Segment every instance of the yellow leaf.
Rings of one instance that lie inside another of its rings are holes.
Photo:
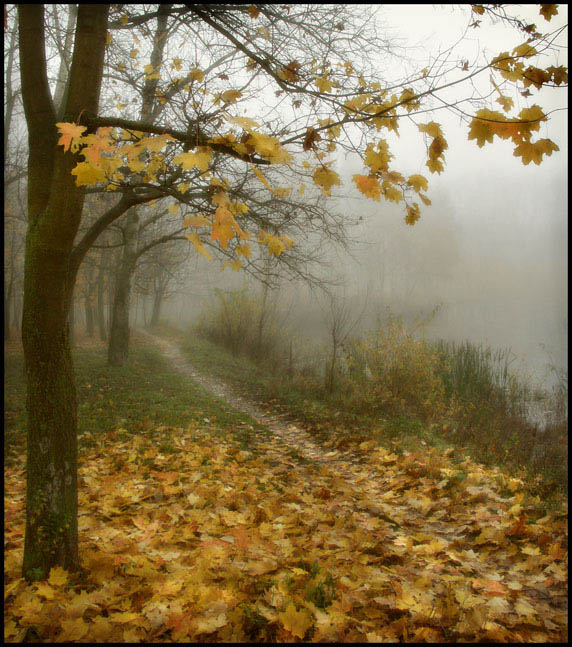
[[[210,162],[212,158],[212,152],[210,148],[206,147],[198,147],[196,152],[180,153],[173,158],[173,162],[182,165],[183,169],[188,170],[197,167],[199,171],[204,172],[208,170]]]
[[[395,187],[387,181],[384,181],[381,188],[384,198],[389,201],[397,203],[403,200],[403,195],[402,191]]]
[[[419,207],[417,203],[413,203],[413,206],[407,206],[407,215],[405,219],[406,224],[413,226],[420,217]]]
[[[129,612],[121,612],[111,613],[109,616],[109,621],[113,623],[122,624],[130,623],[137,619],[141,618],[140,614],[135,612]]]
[[[327,78],[327,74],[322,77],[315,79],[315,83],[317,88],[320,93],[330,92],[332,88],[332,84]]]
[[[423,176],[416,174],[409,176],[408,180],[408,184],[413,187],[413,188],[418,194],[422,190],[426,191],[428,187],[428,183],[427,179]]]
[[[195,232],[188,232],[185,236],[193,245],[196,251],[202,254],[209,262],[213,259],[207,249],[204,247],[200,238]]]
[[[330,194],[330,188],[334,185],[340,185],[341,183],[338,174],[334,171],[325,167],[318,167],[313,174],[313,179],[315,184],[322,187],[322,192],[325,196]]]
[[[278,614],[279,620],[288,631],[298,638],[303,639],[306,632],[313,624],[308,612],[304,608],[297,612],[295,605],[290,601],[285,611]]]
[[[131,50],[129,55],[131,59],[132,58],[136,58],[138,54],[139,50],[134,48],[134,49]]]
[[[289,162],[292,158],[291,154],[286,149],[282,147],[278,139],[271,136],[256,132],[252,132],[246,143],[254,147],[256,152],[273,163],[280,164]]]
[[[87,634],[89,627],[87,623],[81,618],[77,618],[75,619],[66,619],[61,621],[62,632],[58,635],[57,640],[59,642],[75,642],[79,641]]]
[[[210,220],[205,216],[188,216],[182,223],[183,227],[187,227],[191,226],[196,227],[207,226],[211,224]]]
[[[235,103],[242,95],[241,91],[231,89],[224,92],[220,95],[220,97],[224,103]]]
[[[155,79],[159,79],[160,75],[155,71],[153,65],[149,64],[144,66],[145,78],[148,80]]]
[[[197,633],[212,633],[227,624],[227,620],[226,613],[222,612],[221,614],[203,617],[196,618],[196,629]]]
[[[528,165],[531,161],[540,166],[544,154],[550,157],[553,151],[559,151],[559,147],[550,140],[548,139],[541,139],[534,143],[523,142],[515,148],[513,155],[522,157],[522,161],[524,165]]]
[[[251,253],[251,249],[249,244],[245,242],[245,244],[238,245],[235,249],[236,254],[243,257],[248,259],[250,257]]]
[[[388,143],[383,139],[379,139],[377,146],[378,152],[376,152],[372,144],[367,144],[364,162],[370,169],[372,173],[376,173],[379,171],[388,171],[388,165],[393,156],[389,151]]]
[[[532,46],[526,42],[514,48],[512,51],[513,54],[518,57],[529,57],[535,54],[537,54],[537,50]]]
[[[196,81],[201,82],[204,77],[204,72],[198,68],[192,68],[189,72],[188,76],[190,77],[191,82]]]
[[[223,112],[224,119],[229,122],[237,125],[249,132],[256,128],[260,125],[254,120],[248,117],[233,117],[229,115],[225,112]]]
[[[258,239],[259,243],[267,245],[269,251],[273,256],[277,257],[281,255],[284,251],[286,247],[284,243],[280,238],[262,230],[258,231]]]
[[[513,107],[514,103],[513,99],[509,97],[502,95],[496,99],[496,102],[499,103],[506,112],[509,112],[512,107]]]
[[[79,162],[71,172],[71,174],[76,176],[76,185],[79,186],[85,185],[90,186],[106,181],[106,173],[104,169],[92,166],[92,165],[86,162]]]
[[[231,263],[232,270],[239,271],[242,269],[242,265],[240,261],[238,260],[236,260]]]
[[[55,596],[56,592],[54,590],[48,583],[42,582],[37,585],[37,594],[44,597],[48,600],[52,600]]]
[[[178,213],[179,209],[179,205],[178,203],[174,203],[170,205],[168,210],[171,214],[175,215]]]
[[[67,571],[60,567],[54,567],[50,570],[50,574],[48,579],[49,583],[53,586],[60,587],[65,585],[68,581],[69,575]]]
[[[248,12],[250,16],[252,19],[256,19],[261,11],[254,5],[250,5],[248,8]]]
[[[418,131],[425,133],[434,138],[439,137],[443,137],[443,135],[440,124],[434,122],[430,122],[426,124],[418,124]]]

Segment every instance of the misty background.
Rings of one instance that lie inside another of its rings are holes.
[[[428,194],[433,204],[421,209],[421,220],[411,227],[404,223],[402,206],[368,200],[353,189],[352,176],[363,168],[357,158],[338,156],[336,169],[344,183],[329,207],[355,222],[348,229],[351,240],[347,250],[325,245],[318,273],[330,283],[329,290],[351,306],[355,314],[354,334],[372,328],[388,306],[407,321],[441,306],[425,330],[426,336],[512,349],[513,359],[511,367],[549,388],[557,381],[552,366],[568,371],[568,259],[567,126],[566,111],[553,111],[548,123],[542,124],[538,137],[552,137],[561,148],[539,166],[525,166],[513,156],[510,142],[497,140],[481,149],[467,139],[467,126],[442,111],[432,118],[440,122],[449,144],[444,174],[427,174],[423,144],[414,125],[400,122],[400,138],[391,132],[386,136],[396,158],[391,166],[403,172],[424,174],[429,180]],[[431,53],[434,57],[458,41],[467,25],[464,16],[450,8],[426,5],[383,5],[376,14],[380,25],[391,37],[402,65],[418,66]],[[261,292],[262,286],[243,275],[191,255],[171,285],[172,294],[163,306],[163,319],[178,327],[187,328],[215,298],[213,289],[248,289]],[[283,321],[299,332],[305,343],[320,343],[324,340],[325,295],[298,282],[284,282],[270,293],[284,312]],[[462,43],[460,53],[469,59],[479,50],[492,56],[519,44],[522,36],[488,26],[486,31],[472,30]],[[561,92],[546,89],[541,100],[548,111],[562,105]],[[136,325],[144,320],[145,296],[136,305]],[[560,5],[556,25],[567,22],[567,6]],[[534,18],[535,7],[523,7],[523,14]],[[515,100],[517,110],[528,104],[517,96]]]

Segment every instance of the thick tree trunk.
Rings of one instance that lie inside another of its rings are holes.
[[[72,294],[71,304],[70,302],[68,317],[68,324],[69,330],[68,334],[70,347],[73,348],[75,344],[75,330],[76,326],[75,305],[74,300]]]
[[[74,239],[79,228],[85,191],[77,186],[71,172],[78,160],[77,156],[57,145],[56,118],[48,83],[44,41],[44,17],[42,5],[20,4],[18,8],[22,96],[28,128],[29,147],[28,170],[28,224],[26,244],[22,332],[27,386],[27,450],[26,521],[23,574],[27,580],[45,579],[54,565],[75,571],[79,566],[77,511],[77,404],[69,337],[68,317],[75,276],[70,267]],[[97,113],[102,75],[109,5],[85,4],[79,6],[74,49],[64,121],[78,120],[83,111]]]
[[[136,263],[136,250],[139,219],[135,210],[128,213],[125,229],[125,244],[118,271],[116,280],[111,327],[109,339],[108,354],[108,364],[114,366],[122,366],[127,362],[129,349],[129,317],[131,286],[131,282]]]

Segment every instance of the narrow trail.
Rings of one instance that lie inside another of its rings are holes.
[[[375,559],[387,563],[416,588],[420,573],[442,578],[445,588],[458,581],[472,581],[489,602],[492,615],[506,613],[510,607],[494,601],[496,595],[514,595],[513,605],[524,602],[537,627],[541,621],[547,629],[567,624],[566,574],[561,570],[550,571],[554,557],[542,557],[535,545],[526,543],[547,534],[542,526],[519,526],[514,497],[502,498],[495,489],[491,472],[471,462],[471,478],[458,489],[447,490],[446,475],[456,471],[446,457],[422,447],[418,452],[398,456],[372,442],[366,444],[361,453],[332,450],[315,442],[303,428],[270,414],[237,393],[230,385],[202,374],[185,358],[175,342],[144,332],[145,337],[158,346],[175,371],[187,376],[235,408],[246,413],[266,428],[271,435],[254,434],[254,444],[267,458],[283,466],[282,470],[306,492],[309,482],[319,498],[329,499],[333,510],[363,532],[364,542],[374,537],[383,537],[384,556]],[[447,595],[448,604],[469,614],[477,599],[468,590],[462,598]],[[307,461],[296,461],[290,454],[294,447]],[[424,596],[413,587],[414,595]],[[548,566],[548,577],[541,571]]]

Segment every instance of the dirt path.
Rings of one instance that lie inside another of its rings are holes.
[[[176,371],[192,379],[209,392],[222,399],[236,409],[247,414],[271,432],[273,439],[282,445],[297,449],[300,454],[308,460],[330,465],[337,464],[341,453],[335,450],[327,451],[313,440],[309,433],[297,425],[285,422],[279,415],[272,415],[251,401],[238,394],[231,385],[220,380],[201,374],[185,357],[175,343],[142,330],[138,331],[157,345]],[[361,463],[359,457],[344,452],[347,461],[353,464]]]
[[[366,518],[382,519],[395,528],[407,529],[409,533],[422,531],[449,543],[461,539],[469,527],[461,523],[462,519],[457,515],[455,524],[444,524],[442,520],[444,511],[434,510],[425,497],[416,501],[411,498],[394,496],[394,485],[386,474],[391,472],[383,464],[374,466],[371,461],[364,461],[364,457],[346,450],[341,451],[328,449],[315,442],[307,431],[300,426],[288,423],[262,409],[253,402],[239,395],[231,385],[200,373],[184,356],[175,342],[141,331],[150,340],[157,345],[176,371],[194,380],[206,390],[224,400],[236,409],[246,413],[271,432],[271,437],[262,439],[256,443],[270,458],[293,467],[298,467],[295,461],[289,459],[287,450],[295,449],[307,460],[316,465],[327,469],[332,478],[332,486],[336,487],[343,483],[352,499],[351,508]],[[392,455],[387,451],[389,466],[393,463]],[[495,497],[495,493],[486,490],[487,496]],[[497,503],[506,501],[497,496]],[[468,515],[464,521],[471,521]]]

